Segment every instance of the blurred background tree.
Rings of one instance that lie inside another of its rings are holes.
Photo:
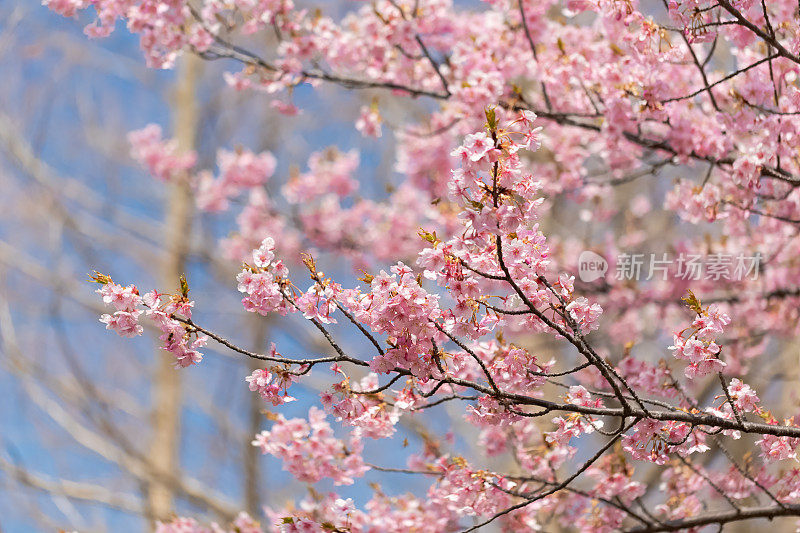
[[[217,240],[233,228],[232,216],[198,216],[186,182],[165,186],[154,181],[129,158],[126,133],[154,121],[179,140],[181,150],[198,149],[201,165],[212,166],[216,149],[244,143],[255,151],[268,149],[290,161],[328,143],[330,126],[350,118],[368,95],[335,90],[324,93],[340,114],[317,114],[313,122],[281,116],[257,95],[244,95],[216,84],[224,66],[186,57],[173,72],[146,70],[136,39],[121,32],[103,42],[86,40],[80,23],[69,24],[36,3],[19,0],[0,5],[0,161],[0,388],[0,531],[18,531],[74,527],[82,531],[135,530],[180,510],[222,521],[245,509],[256,515],[269,498],[285,498],[295,484],[282,473],[273,474],[270,464],[250,442],[264,422],[262,400],[247,391],[243,378],[251,372],[251,362],[225,355],[207,357],[203,371],[189,374],[174,371],[174,358],[157,350],[152,337],[128,344],[98,333],[97,315],[103,308],[85,280],[93,268],[174,291],[181,273],[189,275],[194,295],[243,344],[259,351],[276,336],[302,350],[325,351],[308,333],[287,323],[272,332],[267,319],[245,315],[231,286],[238,264],[219,259]],[[363,150],[375,169],[389,169],[388,148],[364,142],[355,131],[336,140]],[[316,101],[305,110],[310,114],[326,104]]]

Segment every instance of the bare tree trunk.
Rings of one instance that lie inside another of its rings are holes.
[[[259,516],[260,508],[264,500],[261,490],[260,451],[251,444],[252,437],[261,431],[263,402],[259,394],[250,394],[248,408],[248,429],[244,444],[243,478],[244,482],[245,510],[252,516]],[[253,340],[253,351],[260,352],[264,347],[264,338],[269,327],[266,319],[261,316],[250,316],[252,324]],[[257,359],[248,359],[248,364],[251,371],[258,369],[262,366]]]
[[[149,457],[156,475],[147,488],[147,500],[151,521],[167,519],[173,512],[173,492],[171,487],[158,479],[161,472],[169,473],[178,471],[179,465],[178,453],[180,442],[181,387],[180,374],[174,368],[175,360],[171,355],[159,349],[157,356],[157,366],[152,387],[153,429]],[[192,218],[192,199],[187,175],[182,177],[169,185],[164,242],[166,257],[160,281],[163,287],[177,289],[180,276],[184,273],[189,246]],[[181,150],[187,151],[194,148],[197,116],[195,89],[200,60],[188,54],[182,57],[178,70],[178,78],[175,89],[173,122],[174,134]]]

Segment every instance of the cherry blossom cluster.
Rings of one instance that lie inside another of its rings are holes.
[[[356,383],[351,383],[350,379],[338,364],[334,364],[331,369],[343,375],[344,379],[340,382],[333,385],[332,390],[323,392],[320,399],[325,411],[335,416],[337,420],[358,428],[364,437],[377,439],[391,437],[396,431],[395,426],[400,417],[400,410],[409,408],[414,405],[413,390],[404,388],[404,394],[398,394],[392,407],[387,406],[384,396],[380,390],[378,376],[372,372]]]
[[[158,533],[263,533],[263,530],[258,522],[242,511],[231,524],[229,529],[224,528],[215,523],[208,527],[203,526],[192,518],[178,517],[167,523],[159,522],[154,530]]]
[[[371,137],[381,137],[382,133],[381,124],[381,117],[376,105],[368,107],[362,107],[359,118],[355,124],[356,129],[361,132],[364,136]]]
[[[162,181],[171,181],[186,173],[196,165],[196,156],[195,152],[180,153],[175,140],[163,140],[162,131],[158,125],[151,124],[142,129],[134,131],[127,136],[131,147],[131,156],[146,168],[152,176]]]
[[[421,245],[414,232],[421,221],[439,224],[443,222],[441,214],[425,206],[427,200],[411,187],[399,187],[387,202],[377,203],[368,199],[353,199],[359,185],[353,175],[360,161],[356,151],[341,153],[335,149],[310,154],[307,172],[292,176],[282,189],[281,200],[296,208],[302,228],[302,235],[311,244],[329,249],[334,248],[362,263],[366,251],[381,258],[414,257]],[[131,155],[155,178],[165,182],[186,177],[194,190],[197,207],[206,212],[221,212],[231,209],[231,200],[246,195],[246,205],[237,218],[238,231],[221,242],[226,257],[235,261],[247,260],[251,249],[258,245],[266,235],[281,235],[280,248],[283,253],[294,254],[300,249],[300,232],[290,226],[293,222],[289,213],[279,210],[275,199],[267,195],[264,185],[274,174],[276,163],[274,156],[269,152],[255,153],[239,148],[233,151],[222,149],[217,152],[217,172],[196,167],[196,152],[179,152],[175,139],[163,140],[160,126],[151,124],[144,128],[130,133]],[[400,238],[390,244],[383,236],[390,230],[401,232]]]
[[[722,349],[713,340],[722,335],[724,327],[730,323],[730,317],[726,314],[716,305],[711,305],[707,309],[697,308],[697,316],[690,327],[688,337],[685,330],[673,334],[674,344],[668,348],[674,352],[676,357],[690,362],[685,371],[686,377],[692,379],[719,372],[725,367],[725,363],[717,357]]]
[[[442,474],[437,484],[432,487],[429,495],[434,503],[449,509],[453,514],[470,516],[481,515],[490,515],[502,509],[508,505],[510,498],[506,491],[516,488],[516,483],[502,478],[493,473],[476,469],[470,465],[461,457],[441,458],[433,467]]]
[[[276,163],[274,156],[268,152],[257,154],[244,150],[239,150],[235,152],[220,150],[217,156],[220,177],[214,178],[207,172],[200,172],[197,178],[197,202],[199,207],[208,211],[215,211],[227,209],[229,199],[238,195],[242,192],[264,185],[274,172]]]
[[[390,273],[382,271],[370,280],[370,291],[366,294],[345,294],[345,305],[357,320],[365,324],[373,331],[387,335],[391,348],[382,355],[375,356],[370,363],[371,368],[378,373],[387,373],[396,367],[406,368],[413,374],[424,378],[434,371],[433,352],[435,339],[441,339],[444,335],[436,329],[435,322],[442,317],[438,302],[438,295],[430,293],[422,288],[412,269],[401,262],[390,268]]]
[[[406,495],[395,497],[377,494],[367,502],[363,510],[356,507],[351,499],[339,498],[333,492],[306,498],[290,513],[286,510],[266,509],[267,515],[278,531],[289,533],[298,533],[315,532],[333,527],[341,530],[361,533],[374,529],[394,533],[418,529],[431,529],[440,530],[447,526],[448,520],[432,503]]]
[[[265,400],[276,406],[297,400],[288,394],[288,389],[297,377],[285,368],[275,366],[270,369],[255,369],[245,380],[248,384],[250,391],[256,392]],[[274,358],[279,357],[275,343],[272,343],[267,357]]]
[[[279,414],[269,431],[263,431],[256,436],[252,444],[262,450],[283,460],[285,469],[294,475],[298,480],[306,482],[316,482],[324,478],[331,478],[336,485],[349,485],[354,483],[354,479],[362,476],[369,469],[364,463],[361,454],[363,447],[360,436],[355,431],[346,442],[335,438],[332,429],[325,419],[325,412],[313,406],[309,411],[308,420],[296,418],[288,419]]]
[[[592,478],[596,483],[592,492],[593,497],[607,501],[617,499],[629,505],[636,499],[644,495],[647,488],[643,483],[632,480],[633,467],[623,454],[612,454],[601,459],[598,463],[587,470],[587,476]],[[582,530],[601,531],[614,531],[622,528],[627,514],[623,510],[607,505],[603,506],[595,506],[591,511],[580,516],[576,525]]]
[[[258,249],[253,252],[253,265],[246,265],[243,271],[237,275],[238,290],[247,295],[242,301],[246,310],[264,315],[276,311],[284,315],[293,310],[285,298],[283,285],[289,271],[280,260],[275,260],[275,241],[270,237],[266,237]]]
[[[623,447],[634,459],[651,462],[660,465],[666,464],[672,454],[689,455],[696,452],[704,452],[710,450],[702,433],[694,432],[689,424],[672,422],[666,423],[661,423],[651,420],[646,420],[636,425],[633,432],[622,439]]]
[[[183,0],[43,0],[43,4],[61,15],[72,17],[79,11],[93,6],[96,13],[96,20],[85,27],[84,32],[91,37],[106,37],[112,33],[118,20],[123,18],[127,23],[128,30],[140,36],[140,43],[150,66],[156,68],[168,68],[172,66],[177,56],[184,47],[192,47],[198,50],[206,50],[213,41],[213,36],[202,24],[195,22],[188,4]]]
[[[140,296],[138,289],[133,285],[123,287],[113,282],[112,278],[96,272],[91,279],[102,286],[96,292],[100,294],[105,304],[110,305],[115,309],[114,314],[103,314],[99,320],[106,324],[106,329],[113,330],[121,336],[130,337],[141,335],[144,330],[139,318],[144,314],[161,333],[162,348],[175,356],[177,367],[186,367],[199,363],[202,359],[202,353],[198,350],[206,345],[208,338],[191,325],[192,309],[195,303],[188,299],[188,287],[182,278],[182,294],[177,295],[163,294],[154,290]]]

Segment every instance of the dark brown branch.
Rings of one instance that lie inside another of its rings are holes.
[[[774,36],[769,34],[745,18],[740,11],[733,7],[731,3],[727,0],[717,0],[718,4],[735,18],[739,25],[747,28],[758,36],[768,44],[777,50],[778,55],[786,58],[796,63],[800,64],[800,58],[787,50]]]
[[[772,54],[761,59],[747,66],[733,72],[713,83],[709,84],[705,78],[705,74],[703,77],[706,82],[706,86],[685,96],[669,98],[662,101],[662,103],[666,103],[690,99],[706,91],[710,93],[710,89],[725,82],[764,63],[766,63],[779,56],[779,54]]]
[[[528,497],[522,502],[509,507],[504,510],[497,513],[488,519],[474,526],[463,531],[462,533],[468,533],[476,530],[513,511],[524,507],[562,490],[585,471],[593,464],[604,455],[607,450],[613,446],[622,435],[636,423],[636,421],[632,422],[625,426],[623,418],[620,428],[613,437],[604,445],[588,460],[572,474],[563,481],[554,487],[542,493]]]
[[[759,518],[772,518],[786,516],[800,516],[800,505],[794,504],[784,504],[786,505],[735,510],[708,514],[685,519],[666,521],[662,524],[645,527],[639,527],[626,530],[630,533],[652,533],[684,530],[714,524],[722,525],[733,522]]]

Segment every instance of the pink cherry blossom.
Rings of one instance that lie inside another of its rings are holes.
[[[599,304],[594,303],[590,305],[588,300],[584,297],[580,297],[566,305],[566,310],[570,315],[580,326],[584,331],[590,331],[599,328],[598,320],[603,311]]]
[[[744,412],[752,412],[757,410],[760,400],[754,390],[737,378],[732,379],[728,388],[730,394],[737,408]]]
[[[193,168],[196,163],[196,154],[192,152],[180,153],[176,140],[163,140],[161,128],[157,125],[151,124],[141,130],[131,132],[128,137],[131,147],[131,156],[139,162],[155,177],[163,181],[171,181]]]
[[[331,478],[336,485],[348,485],[354,483],[354,478],[362,476],[368,469],[361,457],[361,440],[357,433],[353,434],[346,443],[334,437],[331,427],[325,420],[325,413],[313,406],[309,411],[308,420],[298,419],[286,419],[280,414],[270,430],[262,432],[255,437],[253,444],[262,450],[283,460],[285,469],[290,472],[300,481],[315,482],[323,478]]]
[[[381,137],[382,133],[381,126],[381,118],[375,106],[369,107],[364,106],[361,110],[360,115],[355,125],[358,130],[365,136],[370,137]]]

